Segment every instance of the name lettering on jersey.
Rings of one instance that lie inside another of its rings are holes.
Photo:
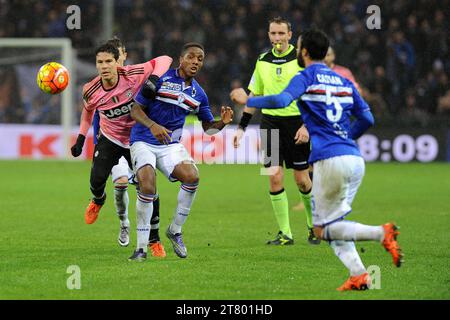
[[[333,123],[333,128],[335,129],[334,133],[339,136],[343,138],[343,139],[347,139],[348,137],[348,132],[342,128],[342,126],[337,123]]]
[[[134,101],[131,101],[127,103],[116,107],[111,109],[105,110],[99,111],[109,119],[117,118],[130,113],[133,102]]]
[[[272,62],[275,63],[282,63],[287,62],[287,59],[273,59]]]
[[[343,84],[340,78],[336,76],[320,74],[317,74],[317,80],[321,83],[337,85],[341,85],[342,86]]]
[[[166,90],[181,91],[182,89],[182,85],[180,84],[169,82],[164,81],[161,85],[160,89]]]

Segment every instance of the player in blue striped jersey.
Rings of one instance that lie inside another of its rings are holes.
[[[144,260],[146,256],[144,239],[153,210],[153,201],[156,195],[155,182],[155,169],[157,168],[171,181],[181,181],[181,186],[178,196],[178,204],[172,222],[165,233],[171,241],[175,252],[180,258],[187,258],[187,250],[182,239],[182,227],[188,216],[195,196],[199,181],[198,172],[193,160],[184,147],[180,142],[183,125],[188,114],[194,113],[202,123],[204,131],[208,134],[214,134],[223,128],[232,121],[233,113],[230,107],[221,107],[221,120],[215,122],[210,109],[207,96],[202,88],[194,78],[202,68],[205,55],[203,46],[197,43],[188,43],[183,46],[180,57],[180,66],[176,69],[169,69],[159,80],[157,84],[157,94],[154,100],[147,99],[140,92],[135,98],[135,102],[132,107],[131,115],[136,122],[131,132],[130,140],[132,161],[139,183],[138,200],[136,205],[138,226],[138,246],[130,260]]]
[[[293,77],[288,86],[278,95],[249,98],[243,88],[231,91],[231,98],[236,103],[258,108],[283,108],[296,100],[311,139],[312,148],[309,161],[314,167],[312,198],[314,231],[317,237],[328,241],[336,254],[350,272],[350,277],[338,290],[358,290],[367,289],[371,281],[354,245],[354,241],[372,240],[379,241],[392,256],[394,264],[399,267],[402,261],[402,252],[396,240],[398,233],[397,228],[392,222],[379,226],[370,226],[344,220],[345,216],[351,212],[351,205],[364,174],[365,166],[355,140],[363,134],[374,122],[370,109],[350,81],[340,76],[326,66],[323,61],[329,46],[329,39],[321,30],[309,30],[298,39],[298,64],[307,68]]]

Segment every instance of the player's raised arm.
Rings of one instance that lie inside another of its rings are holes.
[[[171,65],[173,60],[172,58],[166,55],[164,55],[155,58],[151,60],[151,62],[153,66],[153,70],[150,75],[155,75],[159,77],[160,77],[165,73],[167,72]]]
[[[234,113],[231,107],[226,106],[222,106],[221,109],[221,119],[217,121],[202,121],[202,125],[203,129],[208,135],[212,135],[223,129],[226,125],[232,122]]]
[[[251,108],[267,109],[284,108],[288,106],[293,101],[301,96],[306,90],[306,80],[303,74],[300,73],[292,78],[288,86],[281,93],[277,95],[273,95],[254,97],[249,97],[243,88],[238,88],[231,91],[230,96],[231,100],[237,104],[246,105]]]
[[[157,86],[159,79],[170,67],[173,60],[170,56],[164,55],[165,56],[160,56],[151,60],[146,64],[150,66],[152,71],[150,75],[143,85],[142,90],[142,95],[148,99],[152,99],[156,96]]]
[[[172,131],[160,125],[148,117],[144,110],[142,110],[146,107],[136,102],[134,102],[132,106],[131,113],[131,117],[137,122],[147,127],[155,138],[161,143],[165,144],[169,144],[172,140],[169,133],[173,132]]]

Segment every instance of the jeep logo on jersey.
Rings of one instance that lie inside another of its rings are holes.
[[[111,119],[119,117],[130,113],[133,102],[134,101],[131,101],[126,104],[107,110],[103,110],[101,111],[107,118]]]

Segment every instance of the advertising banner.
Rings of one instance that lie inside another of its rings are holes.
[[[450,153],[449,141],[450,133],[448,129],[398,129],[374,128],[357,140],[362,154],[367,162],[377,161],[386,162],[405,162],[416,161],[420,162],[449,161]],[[261,143],[259,125],[249,125],[237,149],[233,147],[233,136],[236,126],[232,125],[213,135],[206,134],[199,123],[194,125],[188,125],[184,128],[181,141],[197,163],[215,164],[253,164],[262,163]],[[66,157],[62,144],[61,126],[55,125],[9,125],[1,124],[0,129],[0,159],[47,159],[58,158],[62,159]],[[91,159],[93,151],[92,132],[90,130],[80,159]],[[72,143],[76,140],[78,128],[74,127],[72,133]]]

